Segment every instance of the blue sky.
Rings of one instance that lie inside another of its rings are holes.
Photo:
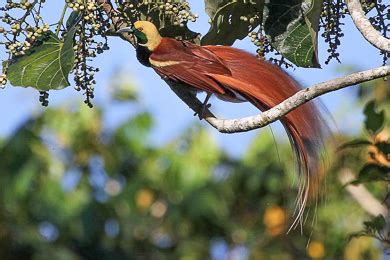
[[[166,85],[156,74],[152,69],[144,67],[136,61],[134,49],[127,43],[119,39],[113,38],[109,41],[111,49],[98,57],[95,62],[95,66],[99,67],[101,71],[97,74],[96,97],[94,104],[107,106],[106,92],[110,91],[112,75],[119,69],[139,87],[141,108],[149,111],[153,114],[155,121],[155,128],[152,135],[152,142],[156,144],[163,144],[176,136],[198,119],[193,116],[193,112],[174,95]],[[39,93],[31,88],[15,88],[8,85],[5,90],[0,90],[0,110],[1,117],[0,136],[9,136],[21,122],[33,114],[38,114],[45,110],[38,101]],[[343,65],[353,65],[360,70],[378,67],[382,62],[377,50],[365,41],[353,25],[351,20],[347,17],[340,52]],[[332,127],[336,131],[342,131],[352,133],[358,133],[362,120],[362,113],[357,107],[354,98],[354,91],[350,88],[328,94],[321,98],[322,103],[330,112],[337,125]],[[293,76],[305,87],[343,75],[343,72],[338,72],[339,64],[334,61],[329,65],[323,64],[327,56],[325,43],[319,38],[319,56],[322,69],[301,69],[289,70],[289,73]],[[221,134],[207,125],[204,121],[200,123],[206,126],[222,147],[226,148],[232,155],[240,155],[247,147],[251,140],[260,130],[231,135]],[[216,114],[225,118],[232,118],[256,114],[259,112],[249,104],[237,104],[225,103],[214,98],[211,101],[213,110]],[[110,104],[105,118],[107,127],[113,127],[129,116],[140,111],[131,106],[120,104]],[[50,106],[68,104],[70,110],[75,101],[82,100],[82,95],[70,87],[62,91],[50,91]],[[195,31],[205,34],[209,27],[208,18],[204,13],[204,6],[203,1],[195,0],[190,1],[193,12],[201,15],[196,23],[189,23],[189,27]],[[54,22],[63,8],[58,6],[52,1],[48,1],[48,6],[44,11],[43,16],[48,15]],[[238,41],[234,46],[251,51],[255,50],[249,40]],[[277,134],[282,133],[280,126],[275,126]],[[4,49],[0,48],[0,57],[4,59]]]

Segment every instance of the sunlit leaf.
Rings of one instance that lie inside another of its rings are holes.
[[[52,89],[62,89],[70,85],[68,78],[69,73],[73,67],[75,56],[73,48],[73,37],[75,33],[75,27],[72,30],[68,32],[63,41],[61,41],[53,32],[48,31],[43,39],[42,38],[43,43],[37,47],[33,47],[29,53],[20,57],[16,57],[10,61],[8,71],[8,77],[12,86],[32,87],[42,91],[46,91]]]
[[[320,67],[317,55],[318,48],[317,43],[317,37],[319,26],[319,21],[321,12],[322,0],[292,0],[288,1],[284,0],[272,0],[267,6],[269,12],[264,27],[265,32],[271,39],[271,43],[274,48],[286,58],[298,66],[305,67]]]
[[[82,18],[82,13],[79,11],[73,11],[70,15],[66,22],[66,27],[68,31],[72,29],[71,28],[78,24]]]
[[[388,167],[372,163],[371,163],[364,165],[362,169],[359,172],[358,178],[354,181],[353,180],[352,184],[357,184],[366,182],[379,181],[389,181],[390,179],[390,168]]]
[[[232,45],[236,40],[245,38],[249,32],[256,28],[260,23],[262,19],[262,14],[264,6],[264,0],[250,1],[217,1],[205,0],[205,9],[211,20],[211,27],[206,35],[202,38],[201,43],[203,45],[211,44]],[[251,22],[240,19],[245,16],[253,15],[255,14],[261,16]]]

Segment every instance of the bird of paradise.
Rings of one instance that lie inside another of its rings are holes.
[[[301,89],[298,83],[285,72],[277,66],[265,61],[257,59],[254,55],[232,47],[224,46],[199,46],[187,41],[180,41],[175,39],[162,37],[153,23],[146,21],[136,21],[133,26],[120,29],[118,33],[130,33],[134,35],[137,43],[137,59],[144,65],[152,68],[165,80],[177,82],[196,90],[207,92],[207,97],[203,105],[207,105],[208,100],[211,95],[216,95],[219,99],[230,102],[244,102],[248,101],[262,111],[268,110],[294,94]],[[309,102],[292,111],[280,119],[287,133],[296,158],[299,174],[303,177],[300,186],[298,197],[297,216],[292,226],[302,219],[305,207],[309,197],[318,195],[320,176],[319,170],[320,162],[320,155],[323,145],[323,122],[317,108],[313,102]]]

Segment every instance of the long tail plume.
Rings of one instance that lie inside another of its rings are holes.
[[[285,72],[278,67],[265,61],[261,61],[254,56],[246,52],[231,48],[219,46],[207,46],[207,48],[216,54],[232,72],[232,76],[208,75],[216,81],[244,97],[258,108],[263,111],[273,107],[294,94],[301,89],[298,83]],[[289,113],[280,119],[287,133],[297,160],[298,172],[305,178],[300,178],[300,184],[299,195],[297,201],[297,208],[296,217],[291,227],[295,227],[298,223],[302,223],[305,207],[308,201],[309,197],[317,198],[320,191],[320,183],[321,175],[320,171],[321,157],[321,153],[323,148],[324,124],[319,111],[313,102],[308,102]]]

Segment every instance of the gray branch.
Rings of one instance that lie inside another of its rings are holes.
[[[365,15],[361,4],[359,0],[346,0],[347,6],[350,14],[355,25],[367,41],[377,48],[383,51],[390,52],[390,39],[386,38],[379,33],[372,25]]]
[[[345,185],[346,189],[351,195],[368,214],[375,217],[379,215],[387,216],[388,212],[387,208],[368,191],[365,186],[361,184],[355,185],[349,184],[356,179],[354,175],[350,169],[345,168],[340,171],[338,177],[342,185]]]
[[[115,33],[120,29],[129,26],[127,20],[123,19],[123,17],[121,13],[114,8],[110,0],[97,0],[96,2],[98,3],[100,7],[106,14],[110,19],[112,23],[110,30],[110,31],[106,33],[110,36],[117,36],[128,42],[133,45],[134,48],[135,46],[135,42],[134,38],[132,34],[121,34]]]
[[[359,72],[324,82],[302,90],[298,92],[289,98],[272,108],[258,115],[237,119],[217,119],[211,112],[206,111],[204,118],[207,122],[219,131],[223,133],[229,133],[244,132],[263,127],[279,119],[299,106],[323,94],[341,89],[350,86],[375,79],[384,77],[390,75],[390,65]],[[171,82],[167,82],[171,88],[190,108],[196,112],[202,111],[202,102],[195,98],[194,93],[183,91],[183,86]]]

